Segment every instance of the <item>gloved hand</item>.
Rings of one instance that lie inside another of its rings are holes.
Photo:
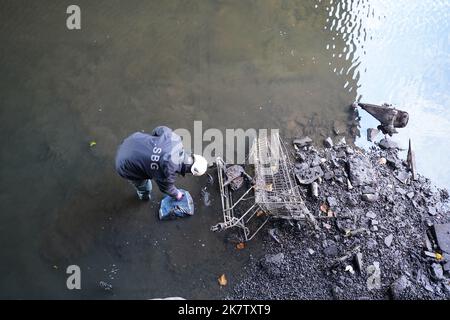
[[[184,195],[182,192],[178,191],[177,195],[176,196],[176,200],[178,200],[178,201],[182,199]]]

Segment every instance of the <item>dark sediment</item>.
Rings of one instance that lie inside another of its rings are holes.
[[[318,183],[318,197],[316,186],[303,185],[302,189],[307,206],[319,221],[319,230],[315,230],[305,222],[273,220],[269,226],[261,231],[265,233],[263,245],[267,254],[261,259],[253,259],[245,270],[239,282],[234,285],[233,293],[226,298],[241,299],[450,299],[450,279],[449,274],[450,252],[446,252],[450,237],[449,228],[450,212],[448,202],[448,191],[435,188],[428,179],[419,175],[415,182],[412,178],[405,161],[400,160],[396,149],[382,149],[375,147],[366,152],[350,147],[342,141],[323,149],[317,149],[308,143],[296,148],[297,163],[296,168],[300,180]],[[321,173],[308,180],[305,176],[312,171]],[[321,170],[310,170],[318,165]],[[316,195],[311,194],[312,189]]]

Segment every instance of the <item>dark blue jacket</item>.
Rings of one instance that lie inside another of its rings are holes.
[[[136,180],[153,179],[158,185],[161,191],[175,198],[179,190],[175,186],[176,174],[181,172],[184,154],[181,138],[169,128],[164,126],[161,126],[154,129],[151,135],[138,132],[134,133],[123,141],[117,152],[115,163],[117,173],[122,177],[129,180]]]

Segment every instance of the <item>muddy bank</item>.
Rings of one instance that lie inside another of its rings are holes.
[[[450,252],[449,195],[447,191],[436,188],[430,180],[418,174],[415,181],[407,168],[407,162],[401,159],[394,145],[375,146],[366,152],[350,146],[342,140],[325,142],[326,148],[315,148],[310,140],[296,140],[296,173],[299,179],[314,184],[302,185],[302,191],[308,207],[317,218],[317,228],[305,222],[273,220],[264,231],[263,244],[266,255],[261,259],[253,259],[227,298],[238,299],[450,299]]]

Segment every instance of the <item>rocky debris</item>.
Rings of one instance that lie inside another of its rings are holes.
[[[368,290],[381,289],[381,272],[379,264],[379,262],[375,261],[374,260],[373,265],[369,265],[366,270],[367,274],[370,275],[367,279],[367,288]]]
[[[237,282],[228,298],[239,299],[359,299],[363,297],[369,299],[450,299],[450,270],[449,233],[450,213],[448,192],[435,188],[429,180],[418,174],[416,180],[412,179],[407,162],[400,159],[397,149],[381,149],[375,146],[365,153],[348,145],[340,146],[336,143],[332,148],[317,149],[311,144],[296,152],[296,166],[309,169],[318,166],[324,174],[313,181],[300,186],[307,207],[319,222],[317,231],[301,221],[296,223],[280,220],[269,221],[276,230],[279,244],[266,234],[263,244],[267,254],[262,260],[252,260],[241,280]],[[311,193],[311,182],[318,183],[318,197]],[[368,195],[377,196],[377,201],[360,201]],[[395,176],[404,171],[409,177],[401,181]],[[386,158],[386,163],[379,163],[380,158]],[[353,188],[348,188],[347,179],[351,182]],[[337,157],[342,150],[346,156]]]
[[[401,149],[397,142],[394,141],[390,139],[386,138],[384,138],[378,142],[378,146],[383,149],[394,149],[401,150]]]
[[[443,269],[441,265],[437,263],[433,263],[431,266],[432,274],[435,279],[439,280],[444,279]]]
[[[402,276],[392,283],[390,287],[390,291],[393,299],[398,300],[407,298],[406,293],[407,289],[409,288],[411,284],[409,280],[405,277],[407,276],[402,275]]]
[[[377,129],[372,128],[368,128],[367,131],[367,141],[372,142],[374,142],[376,138],[376,136],[379,134],[379,130]]]
[[[293,143],[297,148],[301,148],[309,146],[313,144],[313,143],[312,139],[308,137],[303,137],[305,138],[298,139],[294,139]]]
[[[284,255],[283,253],[279,253],[277,254],[267,254],[260,262],[261,267],[269,276],[270,277],[276,277],[283,276],[285,273],[282,267],[284,262]]]
[[[449,254],[450,254],[450,223],[446,223],[448,224],[435,224],[434,227],[434,231],[436,236],[437,244],[441,250]]]
[[[328,138],[324,140],[324,146],[327,148],[331,148],[335,145],[334,144],[331,138],[329,136]]]
[[[393,234],[389,234],[384,240],[385,245],[388,247],[390,247],[392,243],[393,239]]]
[[[360,154],[349,157],[351,158],[348,161],[350,180],[353,186],[357,186],[372,185],[376,184],[375,179],[374,171],[371,163],[369,159],[361,154]]]

